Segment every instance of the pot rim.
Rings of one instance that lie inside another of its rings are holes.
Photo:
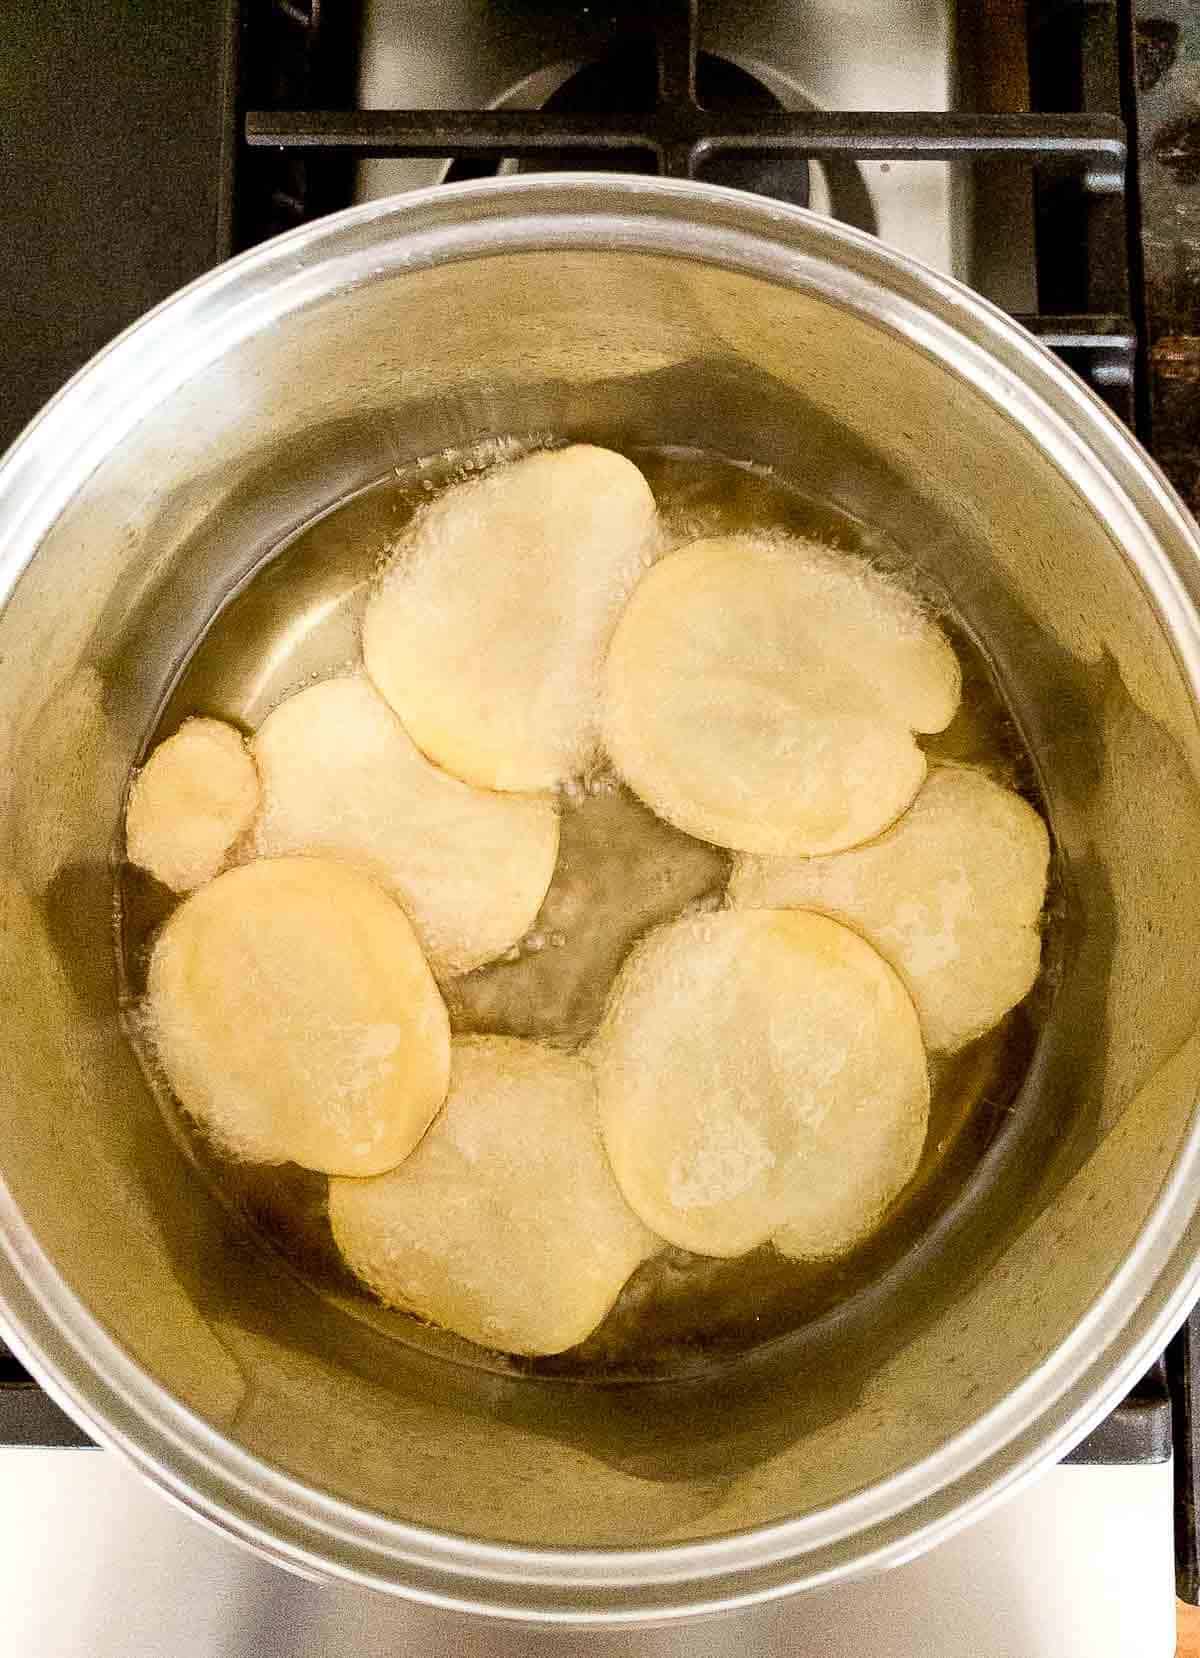
[[[829,1506],[792,1519],[703,1541],[636,1549],[537,1548],[490,1543],[391,1520],[309,1486],[239,1447],[168,1392],[102,1329],[39,1247],[6,1184],[0,1181],[0,1313],[15,1352],[61,1405],[183,1507],[276,1561],[304,1574],[370,1585],[448,1609],[551,1622],[625,1624],[725,1611],[901,1562],[953,1533],[1076,1443],[1140,1377],[1188,1311],[1200,1282],[1200,1125],[1194,1120],[1134,1249],[1071,1333],[1005,1400],[919,1462]],[[607,173],[518,176],[431,188],[345,210],[280,237],[205,274],[132,325],[59,391],[0,461],[0,604],[5,603],[50,525],[104,455],[165,395],[268,321],[359,281],[451,260],[544,249],[657,254],[700,261],[814,294],[904,338],[951,369],[1031,435],[1105,520],[1156,613],[1200,705],[1200,532],[1159,469],[1100,400],[1028,332],[968,288],[856,231],[807,211],[715,185]]]

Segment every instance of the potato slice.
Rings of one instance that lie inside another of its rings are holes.
[[[929,1083],[916,1014],[901,981],[873,949],[849,930],[822,916],[785,909],[686,918],[657,929],[635,949],[622,970],[591,1055],[597,1068],[603,1138],[617,1181],[631,1207],[649,1227],[672,1243],[700,1254],[732,1257],[753,1248],[794,1221],[817,1240],[813,1253],[835,1253],[871,1226],[914,1169],[928,1125]]]
[[[157,746],[131,786],[126,817],[127,857],[176,892],[187,892],[205,883],[219,872],[236,841],[251,825],[259,805],[259,778],[239,731],[221,721],[208,718],[188,719],[173,736]]]
[[[262,778],[263,800],[255,838],[260,854],[314,853],[348,860],[376,878],[404,906],[433,965],[442,972],[462,972],[499,956],[527,930],[537,914],[554,872],[559,832],[557,807],[549,797],[508,795],[472,788],[430,764],[415,746],[399,721],[364,678],[342,677],[309,687],[284,701],[265,719],[251,745]]]
[[[466,781],[488,788],[523,791],[551,788],[583,767],[595,742],[599,671],[613,624],[657,542],[655,499],[638,469],[620,454],[580,444],[560,451],[533,454],[447,490],[419,516],[364,616],[363,649],[367,672],[421,749],[440,766]]]
[[[772,854],[829,852],[877,835],[910,804],[925,774],[925,761],[912,733],[940,731],[953,716],[961,689],[958,662],[947,640],[909,594],[859,561],[804,542],[733,536],[699,541],[661,560],[640,583],[615,632],[606,664],[603,728],[611,758],[630,785],[657,813],[688,833],[736,849]]]
[[[1039,922],[1046,890],[1050,842],[1045,824],[1030,804],[976,770],[941,765],[933,769],[909,812],[878,841],[834,856],[809,859],[736,858],[729,889],[731,902],[738,908],[802,907],[826,913],[861,932],[902,975],[917,1008],[926,1044],[931,1050],[952,1052],[990,1029],[1030,991],[1039,971],[1041,952]]]
[[[259,860],[227,872],[186,900],[167,922],[153,948],[149,977],[148,1026],[165,1072],[183,1107],[227,1150],[249,1161],[294,1162],[325,1173],[366,1176],[391,1168],[410,1153],[445,1098],[449,1068],[449,1024],[444,1005],[404,912],[382,889],[356,870],[321,858]]]
[[[661,1245],[625,1205],[608,1166],[599,1136],[593,1071],[584,1059],[525,1041],[500,1037],[472,1037],[454,1041],[449,1099],[421,1145],[402,1167],[374,1181],[331,1181],[329,1209],[334,1238],[349,1267],[385,1300],[488,1347],[526,1354],[556,1354],[582,1341],[604,1318],[633,1270]]]

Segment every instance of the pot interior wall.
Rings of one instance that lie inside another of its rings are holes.
[[[957,378],[922,345],[818,294],[681,259],[617,252],[539,250],[414,269],[384,260],[368,280],[295,305],[154,395],[63,507],[0,619],[0,730],[3,734],[3,1173],[41,1248],[102,1323],[165,1387],[244,1447],[310,1483],[395,1517],[497,1540],[613,1544],[710,1535],[816,1509],[916,1462],[999,1403],[1072,1332],[1135,1244],[1189,1122],[1197,1078],[1200,756],[1191,694],[1154,610],[1103,516],[992,399]],[[488,1375],[400,1346],[330,1307],[262,1260],[183,1161],[119,1031],[112,935],[113,855],[127,774],[182,661],[222,599],[288,529],[396,464],[497,433],[545,433],[614,442],[691,445],[764,464],[889,533],[947,596],[993,657],[1038,763],[1062,857],[1068,916],[1055,1012],[1022,1097],[968,1199],[884,1286],[811,1331],[701,1382],[606,1389]]]

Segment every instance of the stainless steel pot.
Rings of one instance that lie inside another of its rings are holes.
[[[1197,531],[1153,465],[1076,379],[1018,328],[966,290],[818,217],[713,187],[577,174],[448,188],[353,210],[283,238],[203,278],[122,337],[51,403],[0,467],[0,699],[2,1155],[0,1301],[16,1345],[57,1398],[172,1496],[283,1563],[502,1616],[624,1621],[728,1607],[903,1559],[951,1530],[1078,1438],[1140,1373],[1189,1305],[1200,1264],[1196,1129],[1200,924],[1200,569]],[[953,1210],[887,1280],[807,1333],[700,1380],[611,1388],[492,1376],[395,1344],[265,1267],[176,1149],[120,1034],[112,938],[112,853],[127,771],[181,662],[220,601],[292,527],[397,463],[491,433],[533,431],[701,447],[760,462],[888,532],[941,583],[993,658],[1039,765],[1064,865],[1066,941],[1054,1011],[1012,1118]]]

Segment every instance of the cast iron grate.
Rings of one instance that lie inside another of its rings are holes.
[[[958,161],[977,164],[1020,163],[1032,170],[1036,191],[1038,312],[1020,319],[1080,371],[1123,417],[1142,425],[1136,292],[1135,198],[1129,186],[1134,57],[1128,5],[1054,0],[982,0],[980,28],[1011,31],[1017,21],[1035,72],[1024,76],[1027,107],[945,112],[794,111],[747,107],[744,100],[701,102],[704,62],[697,0],[646,0],[640,7],[612,7],[612,39],[642,45],[653,57],[656,85],[650,106],[632,110],[563,109],[554,98],[542,109],[355,110],[353,59],[361,20],[357,0],[273,0],[244,10],[242,37],[242,139],[235,178],[235,235],[242,247],[350,202],[354,163],[373,157],[449,157],[459,177],[514,161],[547,169],[582,164],[678,177],[719,177],[735,163],[762,162]]]

